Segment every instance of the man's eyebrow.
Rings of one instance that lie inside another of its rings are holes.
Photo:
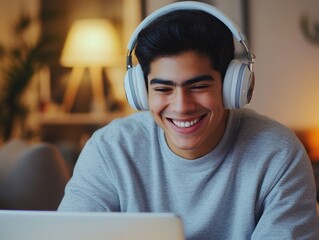
[[[191,85],[199,82],[206,81],[212,81],[215,79],[210,75],[202,75],[195,77],[191,79],[187,80],[180,85],[184,86]]]
[[[190,85],[203,81],[212,81],[215,79],[210,75],[201,75],[196,77],[195,77],[185,81],[181,84],[181,86],[185,86]],[[161,79],[157,78],[155,78],[150,81],[150,85],[159,84],[171,86],[174,86],[179,85],[174,82],[175,81]]]
[[[174,81],[159,79],[159,78],[155,78],[150,81],[150,85],[159,84],[173,86],[177,85],[173,82]]]

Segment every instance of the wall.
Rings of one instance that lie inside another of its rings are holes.
[[[257,57],[255,66],[256,74],[257,86],[254,98],[251,107],[282,122],[287,125],[294,128],[302,128],[319,127],[319,46],[308,42],[303,35],[300,28],[300,19],[303,14],[308,14],[312,23],[316,22],[319,23],[319,1],[315,0],[280,0],[282,1],[270,0],[266,1],[258,0],[256,1],[251,1],[251,18],[252,46]]]

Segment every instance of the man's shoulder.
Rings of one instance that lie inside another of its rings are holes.
[[[156,125],[150,113],[146,111],[144,112],[140,112],[134,113],[125,117],[115,119],[103,127],[97,130],[94,134],[95,137],[112,137],[121,136],[130,137],[128,136],[138,137],[151,132],[150,130],[156,128]]]
[[[262,114],[257,112],[254,110],[246,108],[241,110],[240,119],[242,124],[251,126],[256,127],[259,129],[265,128],[269,130],[270,129],[277,129],[283,131],[291,131],[291,129],[286,126],[278,121],[274,119]]]
[[[137,112],[122,118],[119,118],[115,119],[112,121],[110,126],[115,127],[121,127],[126,126],[134,128],[134,129],[139,128],[147,128],[154,125],[154,120],[149,111],[140,111],[142,112]]]
[[[284,144],[285,143],[289,145],[298,142],[297,138],[293,131],[287,126],[281,123],[276,120],[250,109],[242,109],[240,115],[240,130],[248,133],[255,136],[255,138],[260,137],[260,139],[274,141],[278,143]]]
[[[149,122],[153,122],[153,120],[152,116],[149,111],[139,111],[130,114],[124,117],[114,119],[111,123],[115,122],[123,124],[126,124],[132,122],[136,123],[139,122],[144,124]]]

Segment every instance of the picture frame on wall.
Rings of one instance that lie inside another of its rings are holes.
[[[240,29],[246,36],[248,39],[250,36],[250,30],[249,26],[250,18],[250,11],[249,0],[240,0],[236,1],[230,0],[203,0],[199,2],[204,2],[210,4],[211,4],[216,7],[222,11],[236,23]]]
[[[240,0],[236,1],[230,0],[208,0],[204,1],[200,1],[200,2],[204,2],[210,4],[211,4],[219,9],[223,12],[230,18],[232,19],[234,23],[238,26],[239,30],[243,32],[247,39],[249,43],[250,41],[250,11],[249,0]],[[236,58],[246,58],[246,52],[242,45],[237,41],[235,41],[235,43],[236,53],[235,51]]]

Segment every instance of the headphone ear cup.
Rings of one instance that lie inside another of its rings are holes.
[[[249,69],[246,63],[241,62],[235,59],[233,59],[230,63],[227,69],[224,80],[223,85],[223,101],[225,109],[239,108],[243,107],[251,101],[252,95],[254,87],[254,74]]]
[[[125,89],[126,97],[131,107],[138,110],[148,110],[149,106],[148,105],[148,96],[144,78],[144,75],[141,67],[139,64],[127,70],[124,80],[124,85]]]

